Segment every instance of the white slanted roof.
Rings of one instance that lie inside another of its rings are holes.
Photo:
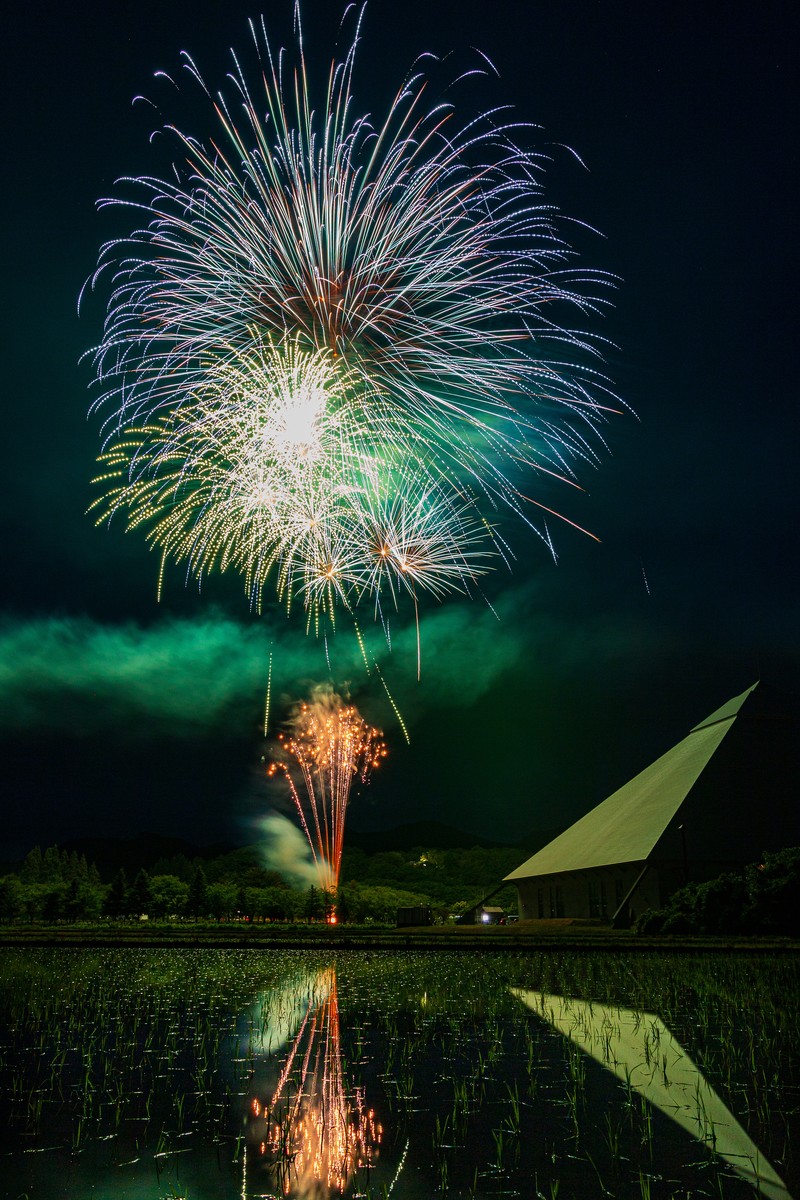
[[[693,728],[688,736],[561,834],[505,878],[509,881],[618,864],[645,861],[733,724],[743,703],[755,688],[756,683],[739,696],[735,697]]]

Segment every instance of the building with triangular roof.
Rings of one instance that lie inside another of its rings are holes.
[[[800,777],[800,715],[796,702],[756,683],[693,727],[689,735],[505,877],[518,887],[521,918],[590,917],[626,923],[647,908],[659,908],[673,891],[691,878],[709,878],[732,866],[754,861],[761,853],[800,843],[798,784]]]

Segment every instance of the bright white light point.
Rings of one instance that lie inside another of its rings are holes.
[[[252,497],[253,504],[262,505],[269,507],[274,507],[276,502],[276,497],[273,489],[266,485],[262,485],[254,490]]]
[[[528,144],[530,126],[499,105],[447,119],[416,68],[375,123],[356,108],[350,83],[362,22],[357,4],[341,27],[352,30],[318,95],[304,61],[298,9],[293,60],[271,46],[253,23],[253,92],[235,56],[227,99],[190,69],[221,123],[206,143],[170,124],[175,168],[165,180],[145,174],[131,193],[101,202],[129,209],[136,226],[104,244],[90,286],[102,277],[110,286],[107,320],[95,357],[96,406],[107,405],[97,523],[127,509],[129,528],[144,527],[161,553],[159,592],[168,563],[180,563],[199,580],[215,570],[239,572],[251,604],[260,609],[268,583],[287,608],[301,606],[314,618],[367,604],[382,623],[402,599],[470,593],[485,572],[511,556],[494,514],[534,527],[539,501],[526,493],[531,472],[574,481],[568,459],[592,461],[591,431],[615,406],[597,369],[592,342],[566,314],[596,311],[612,278],[572,266],[560,219],[541,192],[542,151]],[[336,555],[335,581],[320,569],[318,554]],[[539,534],[552,552],[546,525]]]
[[[324,413],[326,396],[323,389],[301,389],[297,394],[287,396],[285,406],[276,412],[270,427],[265,432],[277,451],[307,459],[316,458],[320,451],[320,424]]]

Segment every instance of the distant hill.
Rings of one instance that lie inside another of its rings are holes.
[[[390,851],[407,851],[415,848],[456,849],[469,849],[474,847],[493,848],[503,844],[458,829],[438,821],[421,821],[402,825],[386,830],[365,832],[348,829],[345,836],[346,845],[360,849],[368,854],[382,853]]]
[[[230,843],[219,843],[201,846],[184,839],[147,832],[130,839],[110,838],[89,838],[75,839],[59,844],[62,850],[84,855],[89,863],[95,863],[106,883],[123,867],[131,880],[141,868],[151,871],[155,864],[181,856],[189,860],[210,861],[244,848]],[[515,843],[493,841],[435,820],[404,824],[387,830],[373,831],[347,830],[346,846],[373,855],[394,851],[406,852],[417,848],[446,850],[475,848],[496,849],[515,846],[519,849],[521,862],[546,844],[561,832],[561,828],[533,831]]]
[[[147,832],[130,839],[107,838],[87,838],[71,840],[60,845],[60,849],[85,855],[87,861],[96,865],[103,879],[108,882],[122,867],[131,880],[140,869],[150,870],[159,860],[169,860],[181,855],[189,859],[213,860],[236,849],[233,844],[217,843],[206,846],[199,846],[180,838],[167,837]]]
[[[566,826],[560,826],[544,830],[533,830],[515,844],[522,850],[526,852],[529,857],[537,852],[563,832]]]

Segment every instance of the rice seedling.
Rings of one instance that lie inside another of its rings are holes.
[[[663,1200],[719,1194],[729,1200],[750,1197],[768,1168],[774,1172],[770,1195],[792,1194],[798,1182],[792,1147],[800,1137],[796,1099],[800,1085],[800,969],[792,957],[601,955],[554,952],[463,958],[457,954],[339,953],[335,962],[314,952],[41,950],[0,952],[0,1153],[15,1196],[30,1190],[30,1172],[39,1179],[37,1195],[49,1195],[46,1161],[68,1163],[76,1195],[115,1194],[114,1171],[155,1183],[154,1200],[173,1194],[203,1200],[207,1173],[229,1177],[231,1195],[302,1195],[301,1158],[311,1161],[308,1120],[301,1129],[292,1113],[309,1112],[297,1070],[308,1041],[294,1047],[303,1020],[315,1011],[304,980],[337,977],[336,1104],[345,1116],[341,1137],[352,1147],[341,1170],[329,1153],[333,1196],[403,1199],[409,1179],[445,1194],[482,1200],[499,1190],[534,1196],[602,1194]],[[252,1114],[252,1101],[271,1097],[283,1072],[288,1072],[282,1103]],[[753,1148],[736,1159],[724,1141],[734,1126]],[[681,1126],[668,1110],[685,1097],[693,1130]],[[181,1161],[181,1182],[166,1182]]]

